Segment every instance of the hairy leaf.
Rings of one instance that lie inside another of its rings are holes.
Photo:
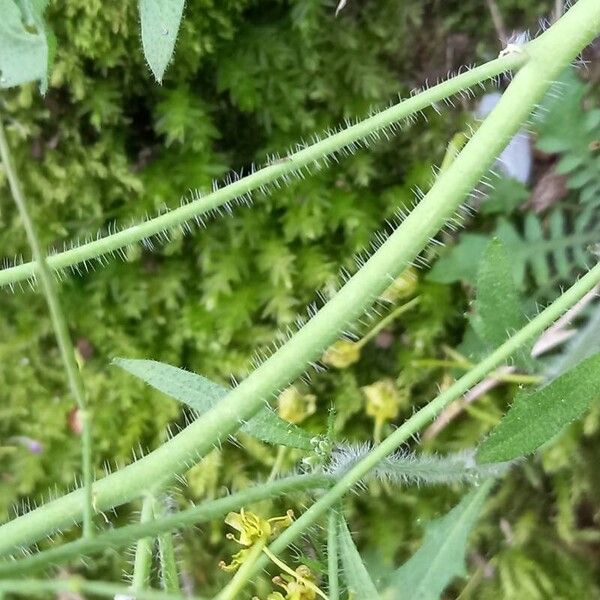
[[[475,313],[471,323],[481,339],[488,345],[494,348],[502,344],[507,338],[511,331],[518,330],[523,324],[524,318],[518,294],[513,281],[508,258],[504,245],[495,237],[488,245],[482,258],[478,274]]]
[[[584,361],[546,386],[532,393],[518,395],[512,407],[499,424],[482,443],[477,451],[476,460],[481,463],[511,460],[531,453],[557,434],[568,424],[579,418],[593,401],[600,399],[600,352]]]
[[[164,363],[151,360],[139,359],[128,359],[116,358],[113,363],[135,376],[141,379],[154,388],[201,413],[208,411],[230,392],[229,390],[201,376]],[[241,431],[268,443],[298,448],[308,451],[313,449],[311,442],[312,436],[293,424],[282,420],[270,407],[266,407],[241,427]]]
[[[157,81],[161,82],[165,71],[173,53],[184,7],[184,0],[139,0],[139,10],[141,23],[142,43],[145,57]]]
[[[378,600],[380,597],[369,575],[357,549],[353,541],[344,517],[340,514],[338,524],[338,538],[343,574],[349,593],[354,600]]]
[[[465,554],[467,550],[468,536],[478,517],[484,501],[492,485],[492,480],[488,480],[482,485],[465,496],[460,503],[444,516],[427,525],[423,543],[416,553],[394,573],[383,595],[386,600],[437,600],[445,588],[456,577],[466,577]]]
[[[39,81],[41,90],[44,94],[47,87],[47,79],[49,63],[53,54],[53,36],[48,34],[42,15],[48,0],[0,0],[0,72],[0,88],[9,88],[33,81]]]

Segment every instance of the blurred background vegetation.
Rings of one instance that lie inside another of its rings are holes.
[[[211,180],[341,123],[463,65],[495,58],[501,47],[486,1],[351,0],[335,19],[335,3],[327,0],[188,0],[175,56],[161,87],[154,82],[141,52],[136,2],[51,1],[48,17],[58,39],[57,57],[45,98],[32,84],[3,95],[1,103],[11,122],[11,143],[43,242],[50,248],[168,206],[175,207],[190,188],[209,188]],[[354,258],[397,207],[412,203],[414,186],[426,187],[452,136],[463,130],[475,106],[459,102],[456,109],[428,115],[429,120],[268,196],[256,194],[254,207],[218,219],[184,237],[178,234],[153,253],[141,249],[92,272],[65,278],[62,295],[93,409],[94,455],[98,474],[133,460],[132,448],[152,449],[166,439],[167,426],[185,423],[179,406],[109,364],[113,356],[151,358],[184,367],[224,383],[248,373],[254,349],[272,343],[320,289],[335,284],[341,267],[354,269]],[[527,183],[503,180],[469,226],[470,236],[447,236],[448,249],[429,275],[421,269],[393,299],[397,304],[418,296],[418,304],[365,345],[358,362],[315,377],[300,390],[316,396],[316,410],[298,408],[294,414],[310,431],[324,432],[330,404],[336,406],[335,436],[359,442],[373,439],[373,422],[362,387],[391,379],[397,415],[384,423],[384,433],[430,399],[460,371],[432,366],[428,359],[448,359],[455,350],[470,355],[466,323],[479,244],[498,234],[523,264],[521,287],[527,312],[544,302],[582,271],[578,232],[593,230],[600,186],[598,112],[599,47],[589,50],[590,69],[571,76],[568,100],[550,106],[544,119],[533,123],[533,171]],[[447,598],[579,599],[600,597],[599,413],[597,409],[535,458],[513,470],[498,488],[473,539],[469,583],[458,582]],[[7,519],[25,499],[38,501],[71,487],[79,470],[79,428],[41,295],[27,290],[0,294],[0,518]],[[452,508],[464,490],[433,488],[390,490],[376,482],[349,500],[349,518],[372,572],[382,577],[417,549],[426,522]],[[240,435],[240,444],[214,451],[188,474],[188,486],[175,494],[174,502],[200,501],[269,475],[278,451]],[[446,452],[472,447],[498,421],[518,386],[504,383],[459,412],[453,423],[424,437],[419,446],[425,451]],[[180,534],[177,551],[190,589],[215,590],[227,579],[216,564],[231,553],[222,522]],[[25,236],[0,170],[0,257],[29,256]],[[549,0],[496,0],[507,31],[531,28],[555,7]],[[70,570],[117,581],[128,567],[126,555],[109,552],[86,565],[73,563]],[[307,560],[319,561],[321,540],[318,530],[298,547]],[[263,503],[265,516],[303,506],[298,503]],[[599,314],[593,303],[573,328],[582,332]],[[300,455],[284,454],[282,471],[293,469]],[[529,263],[542,251],[549,272]],[[132,517],[131,508],[117,511],[123,523]],[[257,592],[270,589],[265,576]],[[562,257],[568,265],[556,273]]]

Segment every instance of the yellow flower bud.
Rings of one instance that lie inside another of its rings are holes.
[[[386,422],[394,419],[398,416],[401,405],[406,404],[408,399],[406,395],[400,393],[395,383],[392,379],[387,378],[377,381],[370,385],[361,388],[366,400],[366,414],[375,420],[375,440],[379,441],[382,426]]]
[[[324,364],[340,369],[345,368],[352,364],[356,363],[360,358],[361,347],[358,343],[345,340],[338,340],[325,351],[321,359]]]
[[[398,300],[412,296],[415,292],[418,284],[418,278],[416,270],[412,267],[409,267],[381,294],[380,299],[393,304],[397,302]]]
[[[291,423],[298,424],[316,412],[316,396],[309,394],[301,394],[295,386],[290,386],[281,393],[278,398],[278,413],[281,418]]]

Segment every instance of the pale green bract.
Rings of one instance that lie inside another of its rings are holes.
[[[162,82],[163,76],[168,64],[172,57],[184,7],[184,0],[139,0],[139,11],[141,24],[142,44],[145,57],[157,81]]]
[[[353,600],[379,600],[380,598],[375,586],[369,575],[357,549],[352,539],[351,535],[344,517],[340,514],[338,522],[338,540],[342,569],[342,573],[350,594]]]
[[[600,399],[600,352],[584,361],[546,386],[531,393],[518,395],[511,408],[498,425],[482,443],[477,451],[476,458],[479,463],[487,463],[514,459],[532,453],[560,432],[568,424],[582,416],[592,402]]]
[[[167,364],[151,360],[115,358],[113,363],[165,394],[201,413],[207,412],[228,394],[229,390],[201,376]],[[311,441],[313,437],[294,424],[284,421],[270,407],[265,407],[241,427],[241,431],[270,444],[281,445],[312,451],[314,447]]]
[[[493,483],[493,480],[487,480],[484,484],[472,491],[462,499],[460,503],[444,516],[431,522],[427,526],[423,543],[416,553],[392,575],[389,585],[383,593],[384,600],[438,600],[441,594],[454,578],[466,576],[465,554],[467,550],[468,537],[479,515],[485,499]]]

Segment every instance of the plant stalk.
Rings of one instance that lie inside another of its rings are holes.
[[[99,533],[93,539],[81,539],[51,548],[18,560],[0,561],[0,577],[29,574],[34,570],[61,563],[80,556],[86,556],[112,548],[116,549],[127,546],[137,539],[150,538],[190,525],[206,522],[256,502],[290,492],[330,487],[335,480],[330,476],[319,474],[308,474],[287,477],[266,483],[260,483],[250,488],[222,498],[154,520],[150,520]]]
[[[280,179],[299,173],[316,165],[322,160],[349,146],[358,145],[373,134],[463,90],[522,66],[526,60],[526,56],[506,56],[467,71],[400,102],[337,133],[325,138],[278,161],[200,198],[166,213],[127,228],[121,231],[53,255],[46,259],[51,270],[58,271],[113,252],[165,231],[170,230]],[[12,285],[30,278],[35,275],[34,262],[27,262],[0,271],[0,286]]]
[[[277,537],[270,547],[271,553],[280,553],[295,540],[371,471],[382,460],[391,454],[436,417],[442,409],[454,400],[460,397],[474,385],[486,377],[488,373],[505,361],[519,348],[538,335],[572,306],[590,289],[600,281],[600,262],[589,272],[570,288],[558,299],[471,370],[406,421],[355,465],[305,512]],[[257,563],[256,569],[262,569],[268,562],[263,560]]]
[[[40,245],[34,225],[27,208],[27,203],[12,159],[1,117],[0,119],[0,157],[6,171],[12,195],[24,226],[33,257],[35,267],[33,274],[40,279],[42,289],[49,311],[53,327],[66,373],[70,389],[78,407],[82,424],[82,465],[84,494],[81,500],[83,507],[83,533],[86,538],[93,535],[92,459],[91,454],[92,447],[90,417],[87,409],[85,392],[79,368],[76,361],[74,349],[55,283]]]
[[[524,64],[490,115],[481,125],[448,169],[440,174],[432,188],[400,226],[333,298],[300,331],[222,400],[219,404],[160,447],[136,462],[96,482],[94,488],[97,508],[107,510],[140,495],[149,482],[164,485],[236,430],[287,385],[297,377],[337,339],[415,258],[450,218],[521,126],[565,67],[600,32],[600,3],[596,0],[580,0],[559,21],[535,40],[518,51],[519,59],[515,64]],[[452,387],[452,394],[445,393],[394,434],[410,430],[431,419],[459,388],[463,391],[484,377],[521,344],[542,331],[600,281],[600,267],[595,267],[558,300],[479,365]],[[62,497],[0,527],[0,553],[9,551],[17,544],[29,544],[60,527],[66,527],[81,518],[81,489]],[[290,531],[299,533],[294,523],[279,539],[286,540]],[[375,451],[384,452],[391,445],[385,441]],[[350,479],[344,478],[346,487],[353,485]]]

